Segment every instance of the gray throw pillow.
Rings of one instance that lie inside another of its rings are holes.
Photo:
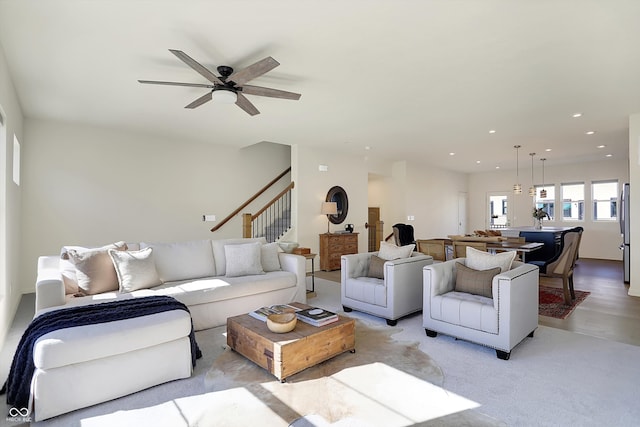
[[[369,267],[368,272],[368,277],[375,278],[384,279],[384,264],[386,260],[374,255],[372,255],[370,259]]]
[[[261,248],[262,244],[259,242],[244,244],[232,244],[224,246],[226,261],[226,277],[234,277],[250,275],[258,275],[265,274],[261,261]]]
[[[137,251],[123,251],[109,250],[108,253],[112,260],[116,271],[121,292],[131,292],[140,289],[145,289],[160,285],[162,283],[157,272],[152,248],[148,247]]]
[[[493,298],[492,291],[492,283],[493,277],[500,273],[500,267],[496,267],[488,270],[476,270],[466,266],[459,262],[456,265],[456,274],[455,291],[461,292]]]

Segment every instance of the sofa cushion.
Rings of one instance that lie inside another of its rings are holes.
[[[380,244],[380,249],[377,256],[385,260],[391,260],[409,258],[411,255],[415,247],[415,244],[412,244],[399,247],[393,244],[382,241]]]
[[[241,276],[265,274],[261,261],[261,248],[262,244],[258,242],[249,243],[225,246],[226,270],[225,277],[236,277]]]
[[[503,272],[510,270],[513,261],[516,255],[516,251],[507,251],[494,254],[468,247],[466,249],[466,260],[465,262],[466,266],[478,270],[488,270],[496,267],[500,267],[502,273]]]
[[[492,298],[492,282],[494,276],[500,273],[500,267],[496,267],[488,270],[476,270],[466,266],[459,261],[456,265],[456,271],[455,292],[464,292],[476,295],[486,296],[484,297]]]
[[[68,250],[67,255],[68,259],[72,262],[76,270],[76,278],[80,293],[87,295],[93,295],[117,290],[119,286],[115,269],[112,261],[108,254],[108,250],[119,250],[117,249],[107,249],[103,248],[81,251],[73,249]]]
[[[258,238],[248,238],[228,239],[212,240],[211,243],[215,265],[216,273],[211,276],[226,276],[226,259],[224,246],[228,245],[237,244],[243,244],[255,242],[259,242],[262,244],[267,244],[266,238],[262,237]]]
[[[76,268],[69,256],[69,250],[75,250],[78,254],[89,250],[102,249],[106,250],[111,249],[126,250],[128,248],[124,241],[114,243],[100,247],[91,247],[91,248],[80,246],[64,246],[61,248],[59,268],[61,273],[66,295],[78,293],[79,291],[76,274]]]
[[[264,244],[261,248],[261,261],[264,272],[278,271],[281,270],[281,266],[278,253],[279,253],[278,246],[277,242],[272,243]]]
[[[191,318],[188,312],[184,310],[173,310],[153,314],[110,322],[60,329],[48,333],[40,337],[34,344],[33,357],[35,366],[40,369],[50,369],[107,357],[157,345],[188,336],[191,330]]]
[[[152,248],[149,247],[144,249],[136,251],[123,251],[109,250],[108,252],[113,262],[118,279],[120,292],[131,292],[138,289],[148,288],[160,285],[161,282],[157,272]]]
[[[382,279],[384,279],[384,266],[385,260],[375,255],[372,255],[369,262],[368,271],[367,277]]]
[[[188,306],[197,305],[272,292],[277,290],[296,287],[297,279],[296,274],[286,271],[277,271],[261,275],[232,277],[215,277],[166,283],[151,289],[142,289],[126,295],[138,296],[157,295],[169,295]]]
[[[383,280],[377,278],[365,277],[358,277],[356,278],[348,278],[346,282],[342,285],[347,298],[382,307],[387,307],[387,290]]]
[[[489,298],[472,294],[452,291],[441,295],[433,296],[430,305],[431,310],[430,313],[431,318],[437,320],[485,332],[496,334],[498,333],[498,313],[494,306],[494,301]]]
[[[152,247],[159,279],[163,282],[182,280],[204,277],[216,276],[216,266],[214,262],[212,248],[209,240],[198,240],[194,241],[190,241],[171,243],[151,243],[141,242],[141,248]]]

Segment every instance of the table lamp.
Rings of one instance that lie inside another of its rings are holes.
[[[337,210],[337,203],[335,202],[322,202],[321,214],[327,215],[327,234],[329,234],[329,225],[330,227],[329,215],[334,215],[338,213]]]

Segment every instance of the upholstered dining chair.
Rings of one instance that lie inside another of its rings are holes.
[[[453,258],[462,258],[466,257],[466,248],[469,247],[482,251],[487,251],[487,247],[486,242],[463,241],[453,240]]]
[[[423,253],[423,254],[432,256],[435,261],[446,261],[446,240],[441,238],[439,239],[420,239],[416,240],[417,251]]]
[[[540,261],[531,261],[530,263],[539,266],[541,276],[556,278],[562,278],[565,304],[570,304],[575,297],[573,278],[573,274],[577,258],[583,230],[582,226],[575,228],[562,232],[561,237],[561,246],[562,250],[554,257],[548,260]]]

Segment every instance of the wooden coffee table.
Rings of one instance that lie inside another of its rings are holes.
[[[286,378],[305,369],[320,363],[346,351],[355,352],[355,320],[341,316],[339,320],[324,326],[317,327],[298,321],[294,330],[283,334],[273,333],[267,327],[266,323],[245,314],[227,318],[227,343],[229,347],[268,371],[281,381],[285,383]],[[300,308],[309,308],[308,304],[292,303],[290,304]]]

